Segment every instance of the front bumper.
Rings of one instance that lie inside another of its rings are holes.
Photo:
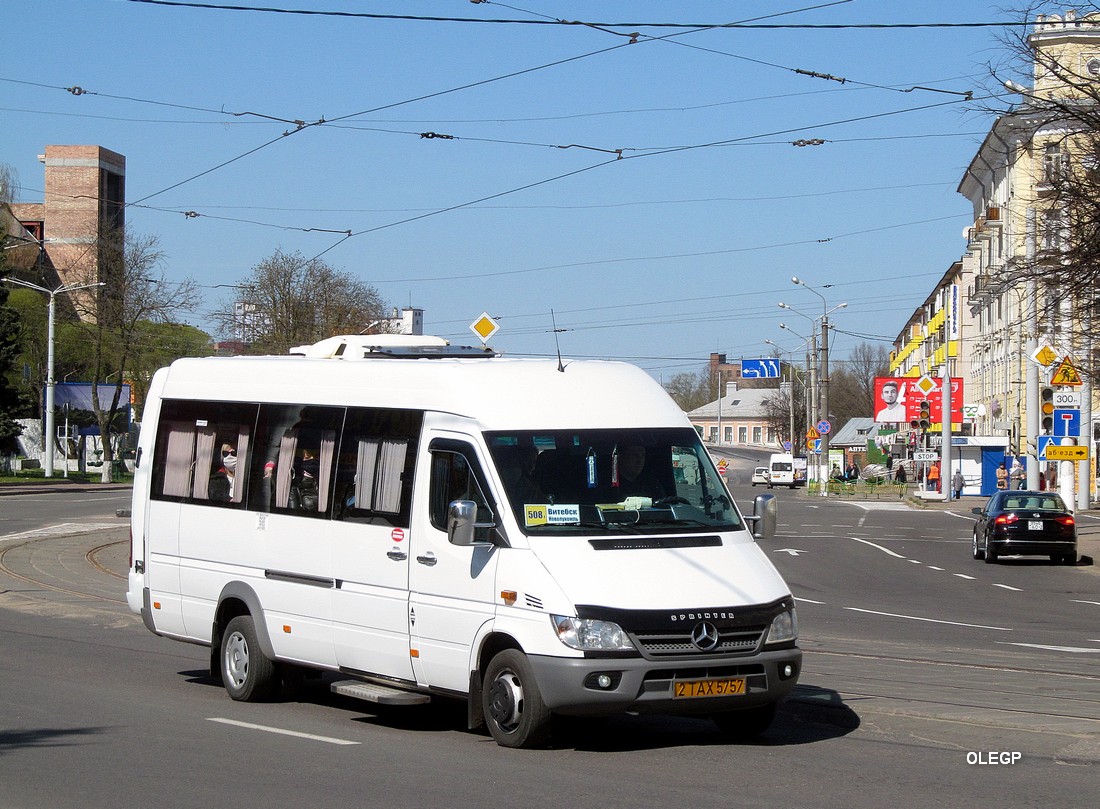
[[[588,659],[533,656],[529,657],[543,699],[550,710],[563,715],[585,716],[614,715],[627,713],[705,714],[755,707],[776,702],[792,690],[801,671],[802,651],[795,647],[746,656],[731,656],[670,660],[648,660],[640,657]],[[746,693],[732,696],[679,698],[673,697],[673,683],[678,680],[697,680],[743,676],[746,680]],[[607,674],[612,683],[611,687],[600,687],[598,682],[600,674]]]

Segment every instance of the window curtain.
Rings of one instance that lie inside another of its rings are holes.
[[[355,509],[374,510],[374,481],[380,442],[375,439],[360,439],[359,443],[357,460],[355,484]]]
[[[193,495],[196,499],[209,500],[209,484],[211,475],[216,471],[214,464],[214,454],[216,434],[215,430],[208,426],[197,428],[194,485]]]
[[[318,455],[319,465],[318,496],[317,510],[322,513],[327,509],[332,473],[332,464],[335,452],[336,433],[333,429],[322,431],[320,446]]]
[[[275,507],[280,508],[288,508],[293,469],[293,462],[298,440],[297,430],[286,430],[280,442],[279,456],[276,471],[276,490]]]
[[[188,497],[191,493],[192,462],[195,445],[195,429],[193,423],[181,422],[169,422],[166,426],[168,433],[166,460],[162,494],[171,497]]]
[[[246,460],[248,456],[250,433],[250,426],[243,425],[239,428],[237,444],[237,456],[238,460],[233,482],[231,501],[235,503],[241,503],[244,496],[247,465]]]
[[[408,444],[407,440],[387,439],[382,442],[378,473],[375,485],[376,510],[386,513],[398,513],[400,509],[402,476],[404,469]]]

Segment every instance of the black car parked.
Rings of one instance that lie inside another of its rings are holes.
[[[999,557],[1009,555],[1048,555],[1052,561],[1071,565],[1077,562],[1076,520],[1058,493],[1043,491],[1008,490],[996,492],[983,507],[971,509],[978,516],[973,529],[973,558],[994,564]]]

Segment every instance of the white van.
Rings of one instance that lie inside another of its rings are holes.
[[[770,477],[768,488],[775,486],[789,486],[792,490],[799,484],[799,478],[796,471],[796,460],[792,454],[786,453],[771,454],[769,463]]]
[[[136,461],[128,603],[157,635],[210,646],[210,669],[236,701],[273,698],[284,679],[310,669],[334,673],[333,691],[381,703],[425,702],[435,695],[466,699],[471,728],[486,725],[500,745],[525,748],[547,742],[554,714],[579,716],[647,712],[708,715],[733,736],[751,736],[768,728],[778,701],[794,687],[801,667],[794,598],[754,539],[775,533],[775,498],[758,496],[751,517],[740,514],[691,424],[658,384],[638,368],[614,362],[511,359],[430,337],[336,337],[299,350],[304,356],[182,359],[154,375],[145,407]]]

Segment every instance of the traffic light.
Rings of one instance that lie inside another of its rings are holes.
[[[1048,435],[1053,433],[1053,417],[1055,408],[1053,399],[1054,397],[1054,389],[1050,386],[1042,386],[1040,392],[1041,433]]]
[[[925,399],[919,403],[919,422],[921,429],[926,430],[931,426],[930,408],[930,404],[929,400]]]

